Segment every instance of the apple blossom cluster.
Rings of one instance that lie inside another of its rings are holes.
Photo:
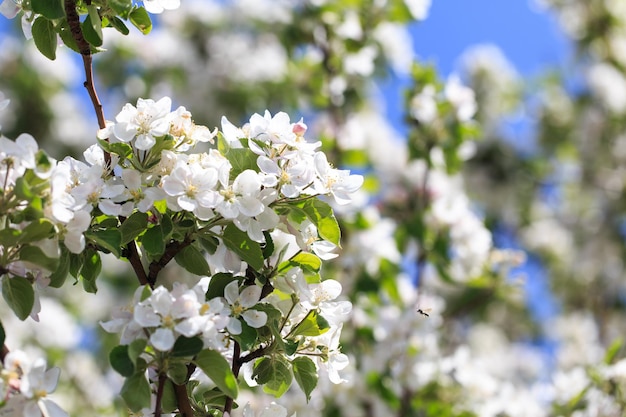
[[[205,294],[207,281],[205,280],[190,289],[185,284],[175,283],[171,292],[164,287],[158,287],[148,296],[142,299],[145,293],[150,291],[148,287],[139,287],[136,291],[133,299],[133,303],[128,309],[120,310],[112,320],[100,323],[107,332],[114,333],[121,332],[121,344],[128,344],[139,338],[148,338],[149,344],[158,351],[166,351],[171,350],[178,336],[182,335],[189,338],[200,335],[206,346],[218,347],[222,344],[218,339],[218,332],[224,329],[230,320],[226,303],[222,300],[216,298],[205,302]]]
[[[308,143],[304,137],[307,127],[303,122],[291,123],[288,114],[281,112],[273,116],[267,110],[264,115],[254,114],[246,125],[239,129],[223,117],[218,149],[190,155],[182,153],[199,142],[214,142],[218,132],[194,124],[188,111],[183,108],[170,112],[171,101],[167,96],[158,101],[139,99],[136,106],[127,103],[113,121],[107,123],[107,127],[98,132],[98,139],[127,145],[128,159],[118,161],[113,177],[103,181],[100,163],[94,168],[71,162],[81,170],[72,175],[85,178],[80,186],[84,191],[72,190],[80,195],[81,206],[86,208],[88,196],[92,206],[97,205],[104,214],[127,216],[135,209],[146,213],[158,200],[165,200],[168,208],[174,212],[187,211],[204,222],[219,217],[231,221],[255,241],[264,242],[263,232],[275,228],[280,219],[271,206],[294,199],[330,194],[338,204],[347,204],[363,182],[363,177],[332,167],[323,152],[317,151],[321,143]]]
[[[67,417],[68,415],[62,408],[48,397],[56,388],[60,372],[59,368],[46,369],[46,362],[42,357],[33,361],[24,351],[14,350],[7,354],[4,360],[4,365],[0,372],[0,390],[2,397],[0,404],[0,416],[30,416]]]

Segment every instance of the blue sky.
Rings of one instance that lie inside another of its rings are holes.
[[[564,61],[569,53],[567,41],[560,31],[553,15],[537,11],[533,0],[433,0],[430,14],[426,20],[415,25],[412,32],[416,52],[420,58],[434,61],[442,73],[447,74],[452,71],[458,58],[469,46],[484,43],[497,44],[522,75],[536,74],[549,65],[555,65]]]

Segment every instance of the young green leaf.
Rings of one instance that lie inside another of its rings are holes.
[[[132,8],[132,0],[108,0],[108,4],[115,13],[125,19],[129,16],[128,15]]]
[[[109,251],[118,258],[120,257],[121,245],[122,247],[121,241],[122,237],[120,232],[117,228],[115,229],[109,229],[92,231],[88,231],[84,234],[86,238],[94,242],[100,247]]]
[[[327,321],[314,310],[310,310],[309,312],[300,323],[298,323],[291,333],[294,336],[318,336],[328,331],[330,327]]]
[[[151,391],[149,383],[144,374],[144,371],[140,371],[127,378],[124,383],[121,390],[121,395],[130,409],[135,412],[137,412],[143,408],[150,408]]]
[[[46,256],[44,252],[37,246],[25,245],[20,248],[19,253],[19,259],[22,261],[27,261],[42,267],[50,271],[55,271],[59,264],[59,259]]]
[[[121,234],[121,245],[126,245],[137,237],[142,232],[146,229],[148,222],[148,214],[140,212],[135,212],[124,221],[120,226],[119,230]]]
[[[262,358],[255,363],[252,378],[263,387],[264,392],[273,395],[278,398],[284,394],[291,385],[293,378],[289,363],[279,356],[267,357]]]
[[[55,229],[53,224],[49,220],[45,219],[38,219],[28,224],[22,231],[21,235],[19,237],[19,243],[29,243],[52,237],[55,233]]]
[[[0,346],[4,345],[6,337],[6,334],[3,326],[1,322],[0,323]]]
[[[258,155],[249,149],[247,148],[230,148],[224,155],[231,164],[232,168],[230,172],[230,180],[233,181],[239,174],[248,169],[255,171],[259,170],[257,163]]]
[[[249,237],[247,233],[240,230],[232,223],[225,228],[222,238],[225,245],[239,256],[253,268],[260,271],[263,267],[263,254],[260,245]]]
[[[142,235],[141,242],[148,255],[153,258],[155,258],[163,254],[165,250],[166,245],[164,239],[161,226],[157,225],[150,228]]]
[[[100,47],[103,43],[102,24],[101,20],[98,14],[97,9],[95,5],[87,5],[88,11],[88,17],[81,23],[82,32],[86,41],[90,44],[96,47]]]
[[[2,280],[2,293],[3,297],[9,306],[20,320],[25,320],[31,313],[34,303],[34,291],[32,285],[27,279],[19,277],[12,277],[5,276]]]
[[[230,273],[217,273],[211,277],[206,295],[206,299],[209,300],[218,297],[224,297],[224,288],[231,282],[237,279]]]
[[[193,274],[201,276],[210,274],[208,262],[200,251],[194,245],[190,245],[185,247],[175,255],[175,261],[189,272]]]
[[[169,378],[177,385],[182,385],[186,382],[188,373],[188,369],[184,362],[177,361],[169,361],[169,365],[166,373]]]
[[[65,17],[65,12],[62,0],[31,0],[30,4],[31,4],[32,11],[36,14],[41,14],[46,18],[51,20],[58,19]]]
[[[119,345],[112,349],[109,355],[109,360],[113,369],[121,375],[125,377],[129,377],[135,373],[135,365],[129,356],[128,349],[128,345]]]
[[[136,339],[128,345],[128,355],[133,364],[137,366],[138,362],[137,360],[144,351],[147,344],[146,339]]]
[[[54,25],[50,20],[43,16],[39,16],[34,20],[32,27],[32,35],[36,46],[39,51],[50,60],[55,60],[56,56],[57,40],[57,35],[54,29]]]
[[[318,379],[317,370],[313,361],[307,357],[297,357],[292,362],[293,373],[297,383],[306,395],[307,403],[310,399],[311,393],[317,385]]]
[[[317,227],[319,235],[324,239],[338,246],[340,246],[341,231],[332,209],[328,204],[316,198],[312,198],[300,203],[298,206],[306,215],[309,220]]]
[[[238,386],[237,381],[227,360],[218,352],[208,349],[199,353],[194,361],[194,362],[216,385],[222,392],[231,398],[235,399],[238,395]]]
[[[101,271],[102,265],[101,259],[99,253],[94,250],[86,250],[83,254],[83,265],[80,271],[80,273],[83,279],[83,287],[87,292],[95,294],[97,291],[96,280]]]
[[[322,263],[321,259],[315,255],[311,253],[305,252],[300,252],[292,257],[292,258],[280,264],[278,268],[278,272],[283,272],[288,270],[294,267],[300,267],[302,270],[314,273],[318,273],[320,271]]]
[[[172,349],[171,356],[176,357],[194,356],[202,350],[203,346],[202,340],[198,337],[194,337],[190,338],[183,336],[179,336],[176,340],[174,345]]]
[[[132,11],[129,16],[131,23],[145,35],[150,34],[152,27],[152,23],[149,15],[144,7],[140,7],[133,10]]]
[[[55,288],[60,288],[64,283],[66,279],[69,274],[70,262],[70,254],[66,247],[61,245],[60,251],[60,255],[58,265],[56,269],[52,273],[50,276],[50,281],[49,286]]]

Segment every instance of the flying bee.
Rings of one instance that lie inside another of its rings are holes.
[[[429,314],[428,314],[432,309],[433,308],[428,308],[422,309],[420,308],[416,311],[419,313],[424,316],[429,317]]]

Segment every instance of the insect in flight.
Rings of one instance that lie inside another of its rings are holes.
[[[417,308],[417,312],[424,316],[429,317],[429,315],[428,313],[433,309],[431,308],[427,308],[423,309],[419,308],[418,310]]]

